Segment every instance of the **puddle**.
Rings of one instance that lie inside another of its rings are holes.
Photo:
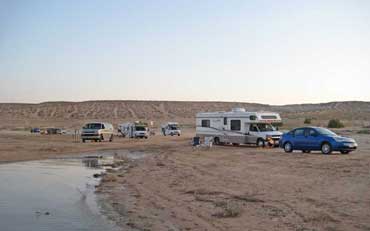
[[[100,173],[104,170],[97,168],[101,161],[108,161],[113,160],[113,157],[104,156],[101,158],[78,158],[56,159],[15,163],[0,165],[0,223],[2,231],[24,231],[35,230],[42,231],[46,230],[61,231],[73,231],[78,230],[101,231],[118,230],[114,223],[105,218],[102,214],[98,203],[96,194],[94,193],[95,187],[100,181],[92,176]]]

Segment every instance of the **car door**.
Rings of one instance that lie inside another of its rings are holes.
[[[305,133],[305,129],[303,128],[299,128],[295,130],[294,133],[292,141],[294,149],[304,149],[306,140],[306,138],[304,134]]]
[[[308,150],[319,150],[320,148],[320,144],[317,131],[312,128],[307,128],[305,132],[306,141],[304,142],[306,143],[305,146],[306,146]]]
[[[245,123],[244,124],[245,131],[246,143],[252,144],[256,144],[257,142],[258,136],[255,135],[254,132],[258,132],[258,128],[253,126],[255,124]]]

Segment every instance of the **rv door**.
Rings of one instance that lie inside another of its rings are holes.
[[[229,118],[225,117],[223,119],[223,130],[229,130],[228,125],[228,119]]]

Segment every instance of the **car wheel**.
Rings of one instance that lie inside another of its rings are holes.
[[[323,144],[322,145],[321,150],[323,154],[330,154],[332,152],[332,148],[330,144],[329,143],[325,143]]]
[[[215,137],[214,139],[214,143],[215,145],[219,145],[220,143],[220,141],[218,137]]]
[[[113,136],[112,134],[109,140],[109,142],[112,142],[113,140]]]
[[[82,139],[82,142],[85,143],[87,141],[84,139]]]
[[[100,142],[102,142],[104,139],[103,135],[101,135],[99,141]]]
[[[339,152],[341,152],[341,154],[349,154],[351,152],[349,151],[343,150]]]
[[[286,142],[284,145],[284,150],[286,153],[290,153],[293,152],[293,147],[291,143],[290,142]]]
[[[257,140],[257,146],[260,147],[265,147],[265,141],[264,140],[260,138],[260,139]]]

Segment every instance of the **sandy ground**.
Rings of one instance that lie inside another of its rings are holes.
[[[121,225],[123,230],[370,230],[370,135],[353,135],[360,145],[360,149],[349,155],[332,154],[327,156],[317,153],[307,154],[297,153],[287,154],[278,149],[259,149],[252,147],[217,146],[210,149],[194,149],[188,144],[192,133],[188,132],[182,137],[168,137],[156,136],[146,140],[134,140],[117,138],[111,143],[74,143],[71,136],[47,136],[33,135],[22,132],[9,132],[1,131],[0,136],[0,163],[25,160],[42,159],[62,155],[104,150],[124,149],[140,151],[149,154],[144,158],[131,162],[124,169],[109,174],[110,180],[104,180],[98,190],[106,199],[113,210],[109,215]]]
[[[187,138],[167,138],[173,141],[151,148],[147,151],[152,154],[120,172],[114,173],[113,182],[104,182],[99,191],[106,195],[111,205],[117,213],[111,216],[126,230],[370,230],[370,136],[354,136],[360,144],[360,150],[348,155],[333,154],[328,156],[317,153],[307,154],[297,153],[287,154],[278,149],[259,149],[252,147],[217,146],[209,150],[193,149],[189,146]]]

